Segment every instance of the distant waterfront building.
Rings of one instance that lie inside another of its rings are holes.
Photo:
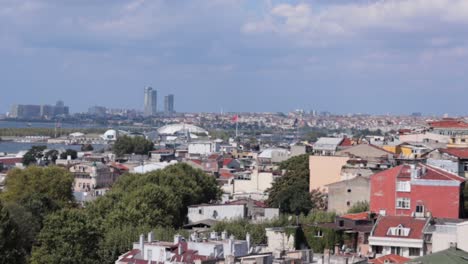
[[[164,112],[167,113],[171,113],[175,112],[174,109],[174,95],[172,94],[168,94],[170,95],[165,96],[164,101]]]
[[[88,109],[88,114],[91,115],[97,116],[101,117],[106,115],[107,110],[106,107],[100,106],[93,106]]]
[[[44,118],[49,119],[58,116],[69,115],[69,108],[64,105],[63,101],[58,101],[55,106],[51,105],[13,105],[11,110],[10,117],[14,118],[23,119],[35,119]]]
[[[156,114],[157,110],[157,92],[155,89],[154,91],[152,87],[146,87],[144,91],[144,115],[147,116],[151,116]]]

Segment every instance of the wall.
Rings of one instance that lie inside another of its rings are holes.
[[[349,159],[349,157],[327,156],[310,156],[309,159],[310,179],[310,183],[309,190],[311,191],[318,188],[322,189],[322,187],[326,189],[325,185],[340,181],[341,179],[341,169],[346,163]]]
[[[229,220],[241,219],[246,217],[246,209],[245,205],[208,205],[204,206],[202,205],[195,207],[189,207],[188,214],[189,222],[191,223],[207,219],[220,220],[224,219]],[[217,216],[214,218],[215,212]]]
[[[247,192],[245,193],[254,192],[262,192],[262,193],[267,189],[271,187],[274,180],[273,178],[273,174],[269,172],[259,172],[255,170],[255,171],[252,172],[250,180],[242,179],[235,179],[234,182],[234,193],[240,193]]]
[[[457,225],[457,247],[467,252],[468,252],[468,221],[467,221]]]
[[[266,233],[268,244],[266,248],[265,247],[265,252],[274,252],[272,253],[279,252],[285,250],[294,250],[294,243],[295,241],[294,234],[289,234],[283,229],[285,228],[266,228]]]
[[[345,213],[356,203],[360,201],[369,201],[370,197],[370,180],[367,178],[361,176],[350,180],[344,181],[334,184],[328,185],[328,211],[334,211],[339,214]],[[349,200],[350,204],[346,205]]]

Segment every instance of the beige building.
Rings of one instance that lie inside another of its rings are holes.
[[[96,162],[91,163],[84,163],[76,164],[70,167],[69,171],[73,174],[74,180],[73,191],[78,192],[85,191],[89,191],[94,189],[106,187],[110,187],[116,179],[117,175],[113,173],[109,167],[102,163]]]
[[[363,201],[369,201],[370,197],[370,181],[368,177],[358,176],[352,179],[341,181],[327,185],[328,191],[328,211],[333,211],[340,214],[346,213],[352,206],[358,202]]]
[[[343,167],[347,162],[350,158],[349,157],[329,156],[309,156],[310,183],[309,190],[311,191],[317,189],[326,189],[326,185],[337,182],[341,180],[341,172]]]

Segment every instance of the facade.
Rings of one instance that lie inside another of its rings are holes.
[[[172,94],[170,94],[164,97],[164,112],[167,113],[173,113],[175,112],[174,107],[174,95]]]
[[[430,219],[421,218],[417,218],[409,216],[379,216],[369,238],[369,242],[371,251],[377,258],[385,255],[392,254],[399,255],[404,257],[413,258],[419,257],[425,255],[424,240],[424,230],[429,223]]]
[[[341,173],[343,166],[347,164],[347,162],[350,158],[349,157],[331,156],[310,156],[309,159],[310,179],[310,183],[309,190],[312,191],[312,190],[326,188],[326,185],[337,182],[341,180]]]
[[[65,116],[69,115],[69,107],[64,105],[63,101],[59,101],[54,105],[13,105],[11,110],[10,117],[14,118],[23,119],[35,119],[44,118],[48,119],[52,118],[56,116]]]
[[[188,145],[188,154],[191,156],[207,156],[213,153],[219,152],[219,147],[220,147],[219,143],[218,143],[214,141],[198,141],[196,142],[190,142]]]
[[[347,180],[341,181],[326,185],[328,192],[328,211],[333,211],[339,214],[346,213],[352,206],[358,202],[369,201],[370,195],[370,179],[367,177],[360,176]]]
[[[157,91],[150,87],[146,87],[144,91],[144,112],[145,116],[152,116],[156,114],[157,112]]]
[[[115,264],[129,264],[142,263],[146,264],[161,263],[215,263],[229,257],[240,257],[248,255],[251,247],[250,235],[247,235],[247,240],[236,240],[233,236],[227,237],[227,233],[223,232],[220,237],[216,232],[210,233],[209,239],[202,240],[197,233],[193,233],[188,241],[180,235],[175,235],[173,241],[156,241],[152,232],[150,232],[146,242],[144,235],[140,236],[139,242],[133,244],[133,249],[119,257]]]
[[[447,218],[459,218],[463,213],[463,191],[465,179],[453,174],[434,167],[423,164],[415,165],[402,165],[384,171],[371,176],[370,210],[381,215],[400,216],[418,216],[420,217],[430,215],[434,217]]]
[[[188,217],[189,223],[197,222],[208,219],[215,220],[232,220],[243,219],[247,218],[247,208],[245,204],[202,204],[196,205],[189,206],[188,211]]]
[[[93,190],[99,188],[110,187],[115,181],[121,173],[113,170],[109,167],[99,162],[95,162],[91,163],[81,163],[72,165],[69,170],[75,178],[73,188],[74,192],[84,192]]]

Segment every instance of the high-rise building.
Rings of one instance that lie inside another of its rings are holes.
[[[157,91],[150,87],[146,87],[144,91],[144,115],[147,116],[151,116],[156,114],[157,110]]]
[[[167,113],[171,113],[175,112],[174,109],[174,95],[172,94],[168,94],[170,95],[165,96],[164,101],[164,111]]]
[[[10,117],[14,118],[23,119],[37,119],[42,118],[47,119],[51,119],[57,116],[65,116],[69,115],[69,107],[64,105],[63,101],[58,101],[55,106],[51,105],[13,105],[11,110]]]

